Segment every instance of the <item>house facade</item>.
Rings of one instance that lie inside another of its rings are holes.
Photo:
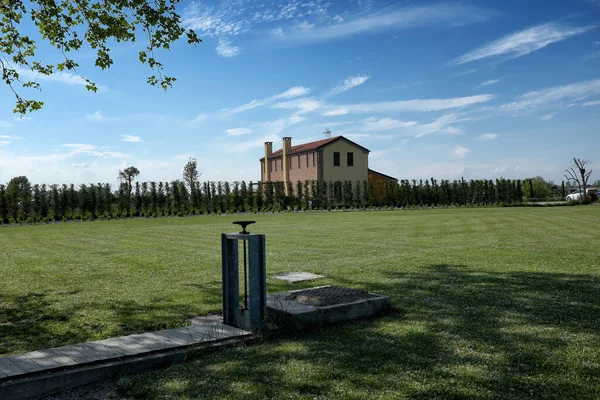
[[[283,137],[282,149],[273,152],[273,142],[265,142],[265,156],[260,159],[261,167],[261,182],[277,181],[292,182],[310,180],[339,181],[359,181],[368,180],[371,175],[370,171],[385,177],[395,179],[368,169],[368,162],[369,150],[362,146],[342,136],[337,136],[309,143],[293,146],[291,137]]]

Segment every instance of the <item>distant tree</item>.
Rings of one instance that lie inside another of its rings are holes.
[[[133,187],[132,186],[133,180],[141,173],[135,166],[131,166],[119,171],[118,175],[118,179],[122,181],[122,182],[126,184],[125,188],[127,192],[127,196],[128,200],[127,205],[128,211],[131,211],[131,196]]]
[[[11,179],[6,187],[6,194],[9,217],[13,218],[15,221],[24,220],[31,209],[32,191],[32,187],[30,182],[26,176],[20,176]]]
[[[190,158],[188,162],[185,165],[183,171],[183,180],[187,187],[189,192],[191,193],[195,182],[197,182],[201,174],[198,173],[197,164],[197,160],[194,158]]]
[[[527,184],[527,189],[529,193],[529,198],[540,199],[544,199],[552,196],[552,187],[554,186],[554,182],[544,180],[542,176],[538,176],[526,180]]]
[[[599,179],[595,180],[595,181],[591,183],[591,186],[598,188],[600,188],[600,179]]]
[[[587,190],[588,180],[590,176],[593,171],[592,169],[587,170],[587,166],[591,161],[573,158],[573,162],[570,167],[565,170],[565,177],[568,181],[572,181],[578,183],[579,190],[583,190],[584,195],[579,198],[583,201],[587,198]]]

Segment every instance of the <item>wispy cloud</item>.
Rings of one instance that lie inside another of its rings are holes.
[[[84,118],[88,121],[101,122],[105,121],[106,119],[100,110],[98,110],[91,114],[85,114]]]
[[[140,136],[126,135],[122,135],[121,137],[121,141],[125,142],[138,143],[143,142]]]
[[[498,79],[492,79],[494,80],[489,80],[481,83],[476,87],[483,87],[493,85],[500,82],[502,80]]]
[[[491,141],[496,139],[497,138],[497,134],[493,133],[485,133],[479,136],[480,141],[481,140],[486,141]]]
[[[129,157],[129,155],[120,152],[104,151],[99,151],[107,148],[100,148],[99,146],[88,144],[64,144],[61,146],[72,149],[69,153],[65,155],[58,155],[57,158],[65,158],[70,157],[76,155],[85,155],[103,158],[120,158]]]
[[[266,122],[260,125],[260,130],[265,134],[271,136],[278,135],[286,129],[301,122],[305,121],[305,118],[297,115],[292,115],[292,116],[284,118],[277,119],[272,121]]]
[[[591,102],[586,102],[581,105],[585,107],[594,106],[598,106],[600,105],[600,101],[589,101]]]
[[[221,110],[224,114],[228,115],[232,115],[244,112],[259,107],[272,104],[274,102],[280,100],[290,99],[296,97],[302,96],[310,93],[310,89],[300,86],[295,86],[281,93],[259,100],[254,99],[248,103],[239,106],[232,109],[225,109]]]
[[[229,128],[231,129],[226,129],[226,132],[228,136],[239,136],[248,134],[253,132],[253,130],[249,128]]]
[[[462,132],[451,125],[454,124],[470,120],[470,118],[460,114],[454,113],[450,113],[441,116],[432,122],[427,124],[419,124],[409,129],[416,139],[428,135],[436,133],[443,133],[455,135],[456,134],[462,134]]]
[[[0,128],[6,129],[10,129],[14,127],[14,124],[9,122],[4,121],[0,121]]]
[[[217,47],[216,48],[217,53],[221,56],[227,58],[235,57],[236,56],[241,52],[242,48],[235,46],[231,45],[231,42],[227,39],[220,38],[218,43],[219,43]]]
[[[356,76],[352,76],[345,79],[337,85],[329,92],[327,96],[333,96],[342,93],[360,85],[366,82],[370,77],[366,75],[358,75]]]
[[[472,69],[452,75],[452,77],[460,77],[469,75],[473,73],[477,72],[477,69]]]
[[[385,118],[377,119],[373,117],[370,117],[363,120],[361,130],[369,132],[374,131],[382,131],[402,129],[414,126],[418,124],[416,121],[403,121],[390,118]]]
[[[456,145],[452,153],[452,155],[458,158],[465,158],[466,156],[470,151],[469,149],[462,146]]]
[[[464,97],[441,99],[419,99],[400,101],[372,103],[357,104],[351,105],[333,106],[321,115],[327,116],[342,115],[350,113],[374,113],[407,112],[411,111],[416,112],[421,112],[440,111],[457,108],[465,107],[471,105],[482,103],[492,100],[494,96],[489,94]]]
[[[526,93],[513,102],[501,105],[498,111],[513,112],[520,112],[544,106],[559,104],[563,100],[574,101],[581,100],[588,97],[600,94],[600,79],[560,86],[553,87],[537,91],[533,91]]]
[[[278,109],[295,109],[298,114],[302,114],[314,111],[321,107],[321,103],[317,100],[308,98],[304,99],[300,99],[283,102],[278,103],[274,104],[271,108]]]
[[[573,36],[585,33],[595,28],[595,26],[572,27],[567,25],[550,22],[548,23],[536,26],[511,34],[487,44],[463,55],[450,62],[450,65],[458,65],[490,57],[499,56],[505,56],[509,58],[517,58],[543,48],[551,44],[565,40]]]
[[[482,8],[469,6],[457,3],[442,3],[432,5],[401,8],[392,11],[388,10],[365,15],[358,16],[335,23],[325,25],[306,22],[302,22],[290,27],[279,27],[272,31],[272,38],[289,41],[325,41],[353,35],[426,26],[457,26],[485,22],[497,13]]]
[[[12,142],[4,140],[2,141],[0,141],[0,146],[4,146],[9,144]]]
[[[39,72],[26,69],[17,66],[15,69],[20,76],[30,80],[41,81],[50,81],[63,83],[69,85],[77,85],[84,86],[88,84],[85,79],[78,75],[70,72],[60,71],[50,75],[41,74]]]
[[[12,140],[19,139],[21,138],[17,136],[5,135],[0,135],[0,139],[10,139]]]
[[[550,113],[542,116],[541,115],[540,120],[545,121],[550,120],[557,114],[555,111],[554,113]]]
[[[196,124],[198,125],[203,123],[206,119],[207,118],[206,115],[201,113],[202,114],[199,114],[191,120],[190,121],[191,124]]]

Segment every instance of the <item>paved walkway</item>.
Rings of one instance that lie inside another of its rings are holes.
[[[0,384],[9,381],[43,373],[62,372],[69,369],[102,363],[118,361],[187,347],[199,344],[250,335],[250,332],[225,325],[214,319],[194,320],[192,325],[180,328],[127,336],[36,351],[0,358]]]

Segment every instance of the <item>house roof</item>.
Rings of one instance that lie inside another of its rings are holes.
[[[371,174],[378,176],[382,178],[391,180],[398,181],[398,179],[384,174],[371,169],[368,169],[368,173]]]
[[[292,146],[290,150],[287,154],[290,155],[317,150],[326,146],[334,142],[339,140],[343,140],[361,149],[366,152],[370,152],[371,151],[346,138],[341,136],[334,137],[312,142],[294,146]],[[282,157],[282,148],[270,154],[269,158],[275,158]],[[260,160],[264,160],[263,156]]]

